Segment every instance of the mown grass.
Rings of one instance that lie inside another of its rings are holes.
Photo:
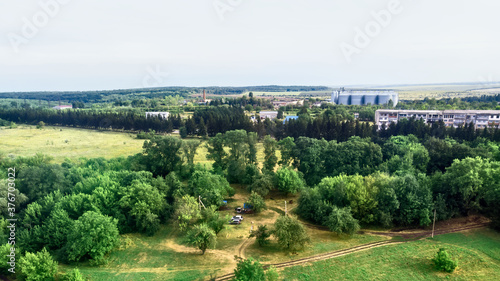
[[[381,247],[329,260],[316,262],[311,265],[286,268],[280,273],[284,280],[440,280],[444,279],[459,280],[497,280],[500,275],[500,234],[489,230],[478,230],[470,232],[443,235],[435,238],[395,245]],[[442,247],[446,248],[453,258],[458,259],[458,267],[455,272],[451,274],[439,272],[435,270],[431,261],[438,249]]]

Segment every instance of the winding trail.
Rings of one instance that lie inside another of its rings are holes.
[[[264,267],[266,269],[273,265],[276,268],[283,268],[306,264],[307,263],[329,259],[367,250],[383,246],[405,243],[418,240],[432,236],[432,231],[427,231],[407,233],[381,232],[370,231],[364,233],[397,237],[395,236],[402,237],[403,240],[389,240],[370,243],[360,245],[346,249],[315,255],[308,257],[280,263],[272,264],[265,264]],[[490,223],[477,223],[466,226],[447,229],[434,231],[434,235],[439,235],[486,227]],[[235,275],[231,273],[216,278],[215,281],[231,280]]]

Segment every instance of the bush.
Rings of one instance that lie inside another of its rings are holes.
[[[44,247],[41,252],[33,253],[27,252],[25,256],[20,259],[19,266],[23,275],[27,281],[38,281],[53,280],[55,275],[57,272],[58,264],[52,258],[50,254]]]
[[[253,231],[250,236],[251,237],[256,237],[256,239],[260,246],[263,246],[269,243],[269,240],[267,240],[271,235],[271,234],[268,230],[266,225],[260,225],[257,230]]]
[[[437,253],[434,259],[431,259],[434,263],[437,270],[444,271],[450,273],[454,271],[458,264],[457,260],[452,260],[448,253],[447,252],[444,248],[441,248]]]
[[[62,280],[65,281],[83,281],[85,280],[80,272],[77,268],[76,268],[69,272],[70,273],[65,274]]]
[[[266,278],[262,264],[250,257],[250,258],[246,259],[242,259],[238,262],[237,267],[234,271],[235,276],[234,280],[241,281],[265,281]]]

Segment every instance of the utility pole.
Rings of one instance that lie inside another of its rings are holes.
[[[285,200],[285,217],[287,214],[287,203]]]
[[[199,196],[200,210],[201,212],[201,209],[202,205],[205,210],[206,208],[201,199],[201,196]]]
[[[432,232],[432,239],[434,236],[435,227],[436,215],[436,208],[434,211],[433,229]]]

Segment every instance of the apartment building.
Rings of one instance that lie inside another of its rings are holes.
[[[500,125],[500,110],[445,110],[441,111],[437,110],[388,110],[385,109],[381,110],[377,110],[375,114],[375,122],[380,129],[383,123],[387,126],[392,122],[397,123],[399,120],[404,119],[414,118],[418,120],[421,119],[426,123],[431,124],[435,122],[442,121],[444,122],[446,126],[452,126],[456,127],[463,126],[467,123],[473,123],[476,129],[481,129],[489,127],[493,127],[498,128]]]

